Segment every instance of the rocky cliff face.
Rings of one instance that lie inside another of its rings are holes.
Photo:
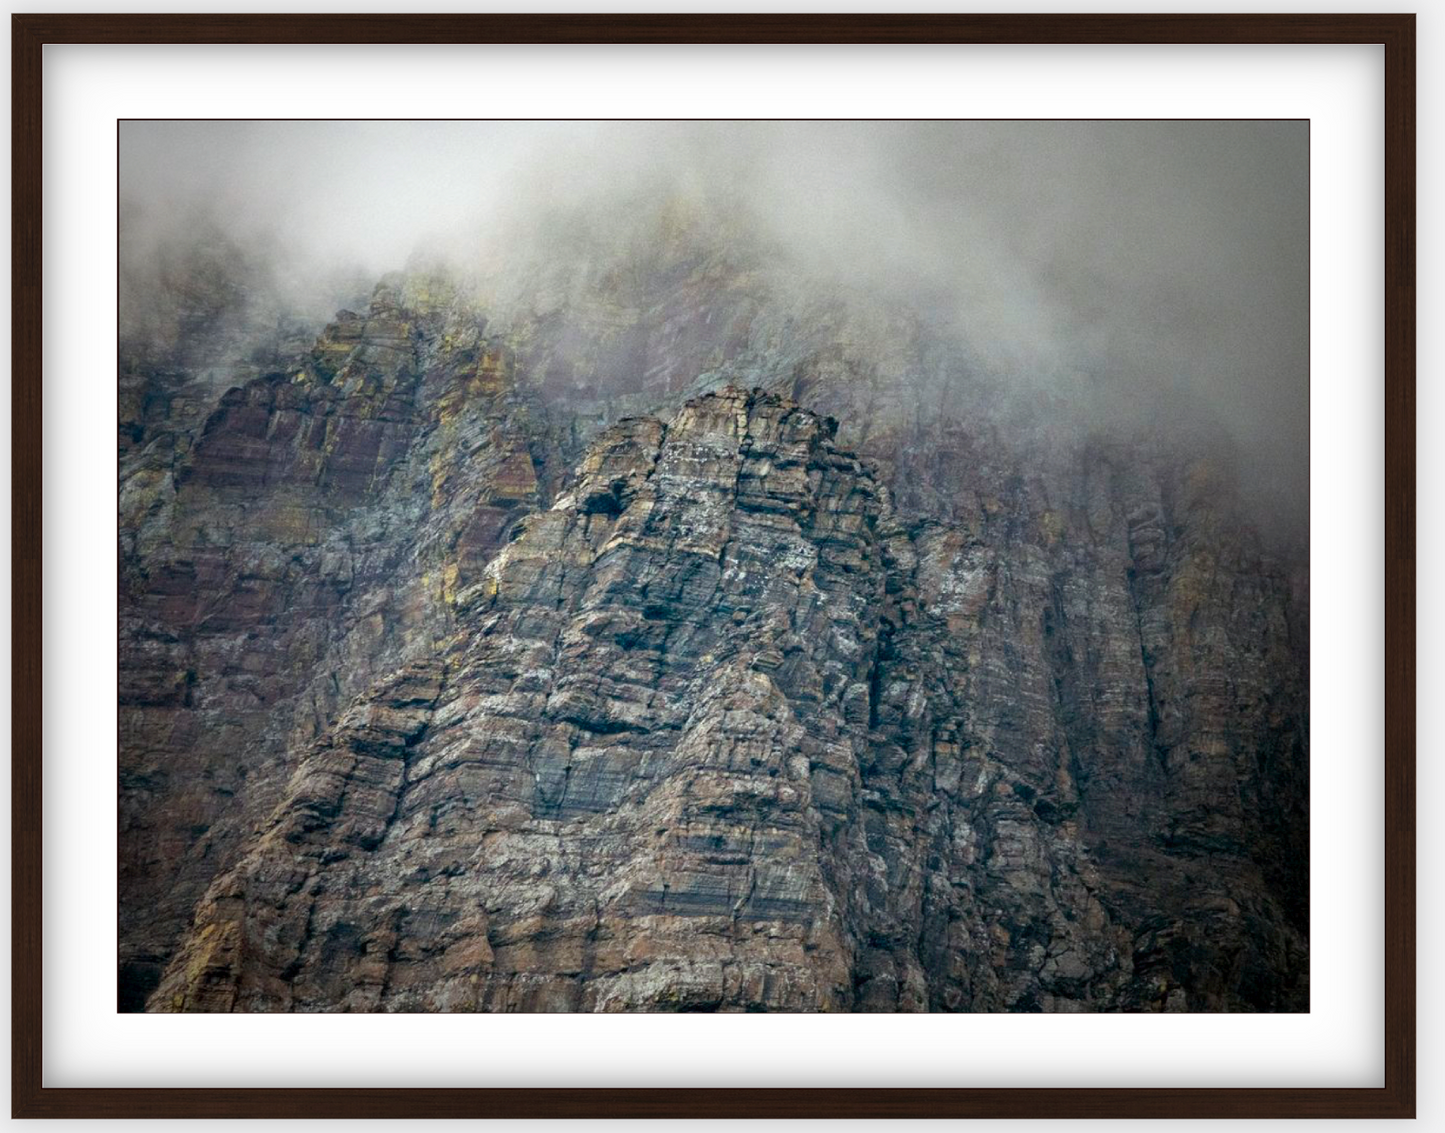
[[[826,303],[801,313],[716,255],[679,256],[627,283],[613,277],[490,323],[485,305],[443,274],[418,271],[382,282],[362,314],[343,312],[316,340],[253,328],[242,349],[201,325],[126,363],[141,418],[121,433],[121,1002],[129,1010],[1300,1010],[1308,1008],[1308,741],[1305,573],[1263,546],[1208,447],[1052,427],[1049,407],[1004,407],[983,388],[905,376],[938,371],[947,353],[904,314]],[[213,356],[227,357],[238,384],[217,397]]]

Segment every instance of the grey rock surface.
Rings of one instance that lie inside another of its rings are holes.
[[[164,370],[177,403],[124,432],[121,449],[121,1006],[154,1010],[876,1010],[1308,1010],[1308,612],[1304,568],[1262,542],[1215,449],[1051,428],[1047,408],[1022,414],[975,394],[939,409],[935,387],[894,377],[933,366],[941,349],[900,318],[838,306],[790,330],[755,282],[703,255],[651,274],[646,296],[605,290],[495,326],[454,280],[423,270],[385,280],[362,313],[343,312],[314,342],[269,340],[264,373],[216,339],[239,384],[219,394],[213,364],[134,362],[136,389]]]

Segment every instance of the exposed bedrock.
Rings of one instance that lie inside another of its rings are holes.
[[[1307,1010],[1307,717],[1301,615],[1287,573],[1263,553],[1207,460],[1144,458],[1109,444],[1079,445],[1030,468],[941,423],[927,469],[902,429],[828,418],[777,392],[733,386],[603,428],[520,382],[514,352],[449,303],[383,286],[365,315],[343,315],[310,351],[224,395],[180,457],[131,453],[122,464],[122,997],[151,1010]]]

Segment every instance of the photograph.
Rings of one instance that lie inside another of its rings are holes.
[[[121,119],[118,123],[118,1012],[638,1012],[1299,1013],[1310,1012],[1310,119],[523,120]]]

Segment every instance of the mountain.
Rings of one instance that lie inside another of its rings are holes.
[[[669,206],[619,248],[583,227],[569,257],[502,262],[468,273],[421,258],[321,328],[225,248],[177,269],[154,309],[190,313],[142,322],[123,345],[120,465],[120,993],[122,1010],[648,1010],[1279,1011],[1308,1010],[1308,574],[1305,554],[1269,531],[1232,476],[1229,441],[1203,423],[1171,427],[1171,401],[1131,406],[1098,381],[1073,391],[1009,381],[917,296],[829,285]]]

